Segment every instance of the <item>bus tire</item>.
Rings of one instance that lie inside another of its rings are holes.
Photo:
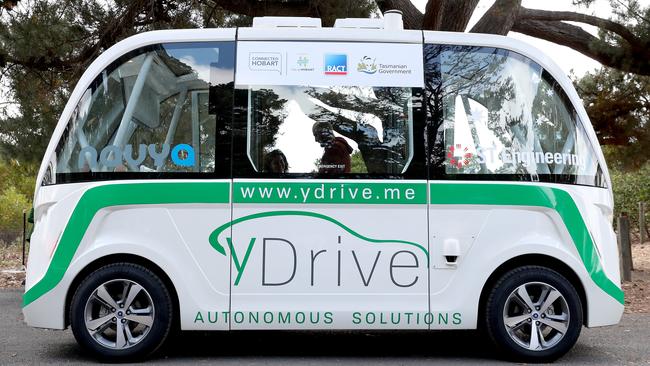
[[[523,266],[507,272],[496,282],[487,299],[484,317],[485,329],[492,340],[508,359],[524,362],[551,362],[562,356],[572,348],[579,336],[583,322],[583,316],[581,300],[576,290],[567,279],[557,272],[543,266]]]
[[[103,361],[118,362],[141,360],[153,354],[166,340],[170,332],[173,321],[173,304],[170,293],[160,278],[151,271],[140,265],[129,263],[116,263],[101,267],[90,274],[77,288],[72,298],[70,309],[71,327],[76,340],[84,349]]]

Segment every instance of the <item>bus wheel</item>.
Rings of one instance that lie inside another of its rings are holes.
[[[90,274],[79,286],[73,296],[70,309],[71,328],[77,341],[84,349],[88,350],[101,359],[108,361],[125,361],[142,359],[152,354],[162,345],[170,332],[173,313],[172,300],[168,290],[159,277],[145,267],[129,263],[117,263],[104,266]]]
[[[526,362],[550,362],[560,357],[570,350],[576,342],[581,330],[583,319],[581,300],[576,290],[566,278],[551,269],[539,266],[524,266],[509,271],[498,280],[490,293],[485,308],[485,323],[489,336],[508,358]]]

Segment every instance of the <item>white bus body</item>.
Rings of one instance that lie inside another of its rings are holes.
[[[607,168],[595,134],[572,83],[547,55],[520,41],[502,36],[406,30],[337,28],[318,28],[310,21],[283,19],[285,26],[276,28],[272,19],[250,28],[154,31],[136,35],[114,45],[95,60],[79,80],[53,134],[39,172],[34,202],[35,224],[29,256],[23,312],[29,326],[58,329],[71,325],[79,342],[106,357],[134,357],[151,353],[166,335],[174,318],[183,330],[294,329],[472,329],[485,325],[500,346],[521,357],[540,361],[558,357],[572,346],[582,324],[590,327],[616,324],[624,311],[616,240],[612,227],[613,197]]]

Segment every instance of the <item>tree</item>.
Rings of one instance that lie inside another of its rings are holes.
[[[203,0],[184,1],[176,0],[23,0],[16,7],[16,1],[0,0],[0,155],[16,158],[25,162],[40,160],[59,117],[74,86],[85,69],[99,54],[117,42],[133,34],[155,29],[250,26],[253,16],[272,15],[311,15],[321,17],[326,25],[332,25],[336,17],[367,17],[377,8],[372,0],[363,0],[352,3],[346,0],[322,1],[268,1],[263,3],[255,1],[235,1]]]
[[[285,105],[288,100],[282,99],[271,89],[260,89],[254,91],[251,96],[252,110],[251,120],[253,121],[253,129],[252,133],[260,138],[259,146],[261,146],[265,152],[272,150],[276,143],[277,136],[281,123],[286,116],[284,112]]]
[[[565,11],[548,11],[524,8],[521,0],[497,0],[469,32],[506,35],[511,31],[517,32],[569,47],[612,68],[643,75],[650,75],[650,7],[642,9],[637,0],[610,0],[616,20],[606,19],[581,13]],[[405,28],[462,32],[466,30],[468,23],[478,4],[479,0],[429,0],[424,14],[420,13],[408,0],[378,0],[378,7],[383,11],[393,8],[401,9],[405,14]],[[567,22],[579,23],[596,27],[599,31],[599,37],[594,36],[579,26]],[[589,7],[595,0],[573,0],[573,3]]]
[[[0,154],[9,155],[23,161],[39,161],[53,129],[69,95],[81,74],[98,55],[116,42],[133,34],[149,30],[173,28],[225,27],[250,25],[252,17],[266,15],[321,17],[324,26],[331,26],[338,17],[370,17],[378,10],[402,9],[406,28],[465,32],[479,0],[429,0],[423,14],[408,0],[292,0],[194,0],[190,1],[168,0],[0,0],[0,126]],[[568,46],[612,68],[643,75],[650,75],[650,8],[641,8],[637,0],[612,0],[615,19],[606,19],[574,12],[555,12],[524,8],[521,0],[497,0],[470,31],[483,33],[504,34],[514,31]],[[600,33],[594,36],[568,21],[596,26]],[[594,0],[572,0],[588,8]]]
[[[8,10],[12,10],[17,4],[20,0],[0,0],[0,8],[2,8]]]
[[[587,112],[596,131],[601,144],[606,145],[605,152],[610,163],[626,170],[636,170],[650,160],[650,155],[646,154],[650,149],[650,77],[624,73],[613,69],[604,68],[596,72],[587,74],[580,79],[575,81],[576,88],[584,102]]]
[[[642,9],[637,0],[610,0],[616,20],[602,18],[582,13],[566,11],[547,11],[522,7],[522,0],[497,0],[470,31],[477,33],[485,33],[505,35],[512,31],[549,41],[572,48],[606,65],[623,71],[650,76],[650,8]],[[408,0],[377,0],[376,4],[382,12],[393,9],[402,10],[405,28],[461,32],[465,31],[480,0],[429,0],[423,14]],[[256,0],[222,1],[215,0],[215,4],[229,11],[250,16],[269,15],[292,15],[321,17],[325,26],[330,26],[336,13],[333,9],[340,9],[339,13],[347,12],[346,17],[354,16],[353,13],[364,13],[369,9],[366,2],[360,8],[358,1],[352,9],[349,1],[265,1],[263,6]],[[567,22],[579,23],[596,27],[599,31],[599,37],[594,36],[579,26]],[[589,7],[596,0],[574,0],[572,3]]]

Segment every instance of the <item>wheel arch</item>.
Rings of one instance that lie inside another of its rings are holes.
[[[117,263],[128,263],[140,265],[151,271],[161,279],[169,291],[172,298],[173,312],[174,323],[172,325],[175,329],[179,329],[180,321],[180,311],[179,296],[172,280],[162,268],[150,260],[138,255],[123,253],[107,255],[96,259],[88,264],[80,271],[76,274],[67,291],[65,301],[64,315],[65,319],[64,326],[67,327],[70,325],[70,309],[72,298],[77,288],[83,280],[93,272],[104,266]]]
[[[511,258],[504,262],[492,272],[483,285],[479,299],[479,304],[477,317],[479,326],[482,324],[481,320],[485,313],[485,306],[490,291],[499,278],[509,271],[522,266],[533,265],[545,267],[557,272],[569,280],[579,294],[583,312],[583,325],[588,324],[588,313],[586,293],[582,282],[574,270],[564,262],[552,256],[541,254],[526,254]]]

